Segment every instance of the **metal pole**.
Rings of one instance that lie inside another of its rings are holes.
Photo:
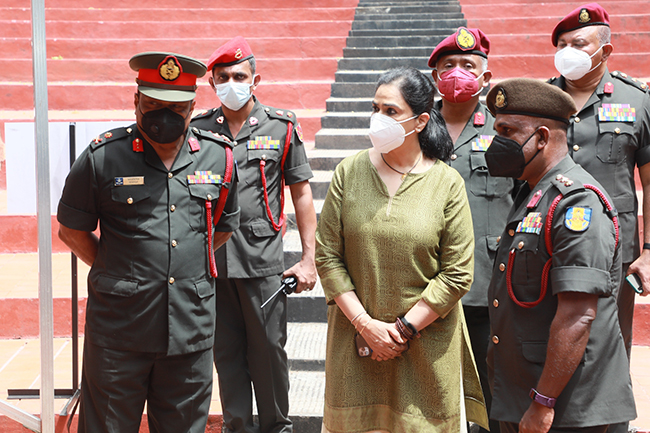
[[[78,349],[78,261],[75,254],[71,252],[71,286],[72,320],[72,388],[75,392],[79,387]],[[76,159],[76,125],[73,121],[69,126],[69,135],[70,167]]]
[[[53,346],[53,306],[52,283],[52,263],[50,187],[48,119],[47,69],[46,58],[45,13],[44,0],[31,0],[32,23],[33,71],[35,114],[37,209],[39,257],[39,292],[41,367],[41,433],[54,433],[55,429],[54,409]]]

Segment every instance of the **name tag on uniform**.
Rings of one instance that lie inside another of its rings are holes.
[[[473,141],[472,142],[472,151],[487,151],[494,137],[495,136],[487,135],[480,135],[478,138]]]
[[[216,175],[209,171],[195,171],[193,175],[187,175],[187,180],[188,184],[220,184],[222,183],[220,175]]]
[[[569,230],[577,232],[581,232],[586,230],[589,226],[591,221],[592,209],[588,207],[569,207],[566,212],[565,217],[565,225]]]
[[[605,122],[609,121],[630,122],[634,122],[636,118],[635,108],[630,106],[629,104],[602,104],[602,106],[598,108],[599,121]]]
[[[114,186],[121,186],[140,185],[144,185],[144,176],[135,176],[131,177],[115,177],[114,180]]]
[[[273,140],[271,136],[258,136],[251,140],[247,141],[247,149],[252,150],[280,150],[280,140]]]
[[[516,229],[516,233],[530,233],[539,235],[543,227],[542,216],[541,212],[530,212],[518,225]]]

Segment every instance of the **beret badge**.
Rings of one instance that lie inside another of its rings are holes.
[[[235,56],[234,54],[235,59],[239,60],[240,59],[243,57],[243,53],[240,47],[236,51]]]
[[[456,42],[459,48],[463,50],[469,50],[473,49],[476,45],[476,40],[473,34],[463,27],[458,29],[456,38]]]
[[[591,19],[590,15],[588,11],[588,10],[583,8],[580,12],[579,17],[579,23],[583,24],[589,22]]]
[[[495,106],[500,109],[505,108],[507,105],[506,95],[504,89],[502,88],[500,89],[499,89],[497,94],[495,98]]]
[[[159,68],[159,73],[162,78],[167,81],[173,81],[177,79],[181,74],[182,70],[180,64],[177,59],[173,56],[168,56],[160,63]]]

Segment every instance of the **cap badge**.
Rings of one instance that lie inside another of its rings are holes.
[[[579,23],[583,24],[589,22],[591,19],[589,13],[587,9],[583,8],[580,12],[579,17]]]
[[[476,40],[474,36],[468,29],[462,27],[458,29],[456,38],[456,42],[459,48],[463,50],[469,50],[473,49],[476,45]]]
[[[235,56],[234,54],[235,59],[239,60],[240,59],[243,57],[243,53],[241,49],[239,47],[236,51]]]
[[[506,95],[504,89],[502,88],[498,90],[495,100],[495,106],[500,109],[506,107],[507,105]]]
[[[173,81],[177,79],[181,75],[182,69],[177,59],[173,56],[167,56],[161,63],[159,66],[159,73],[162,78],[167,81]]]

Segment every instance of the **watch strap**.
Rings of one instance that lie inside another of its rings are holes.
[[[529,394],[532,400],[540,404],[549,408],[553,408],[554,407],[556,402],[556,398],[553,398],[542,395],[533,388],[532,387]]]

